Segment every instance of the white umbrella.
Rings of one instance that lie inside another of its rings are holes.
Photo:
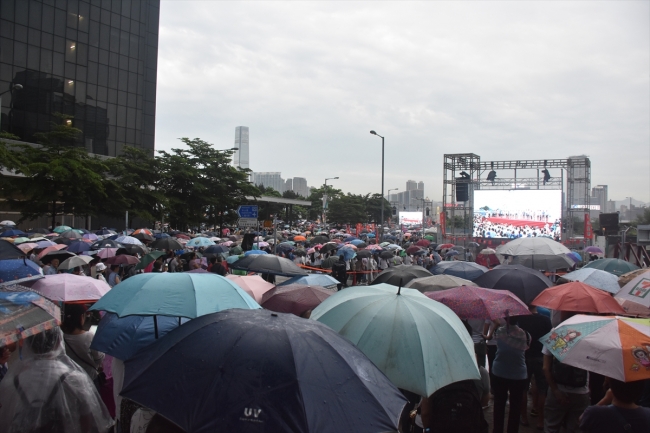
[[[621,289],[615,297],[620,300],[624,300],[633,302],[649,308],[650,306],[650,274],[646,273],[642,273],[622,287]]]
[[[0,222],[0,225],[5,226],[14,226],[16,225],[15,222],[9,220],[5,220]]]
[[[57,270],[67,270],[72,269],[86,265],[95,258],[85,255],[83,256],[77,256],[71,257],[65,260],[58,266]]]
[[[139,245],[143,245],[141,241],[136,238],[129,236],[121,236],[116,239],[115,238],[115,242],[125,244]]]
[[[534,269],[540,269],[549,270],[571,268],[574,264],[566,255],[570,250],[558,242],[548,238],[536,237],[530,238],[520,238],[497,247],[496,252],[503,256],[513,256],[511,264],[519,264]]]
[[[582,282],[591,286],[608,292],[614,294],[618,293],[621,289],[618,283],[618,277],[608,272],[591,268],[583,268],[561,276],[563,277],[561,278],[570,281],[577,281]]]

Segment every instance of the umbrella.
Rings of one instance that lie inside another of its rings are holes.
[[[109,257],[106,261],[106,263],[112,265],[136,265],[141,261],[136,257],[128,255],[115,255],[117,256]]]
[[[436,250],[448,249],[454,247],[454,244],[446,243],[439,245],[436,248]]]
[[[17,246],[24,254],[26,254],[32,250],[38,247],[37,243],[29,242],[27,243],[23,243]],[[0,241],[0,257],[3,253],[2,252],[3,248],[2,247],[2,243],[5,241]]]
[[[314,237],[309,241],[313,244],[321,243],[323,244],[329,242],[330,240],[328,236],[320,235],[318,235]]]
[[[584,251],[587,253],[594,255],[603,255],[604,253],[604,251],[600,248],[596,246],[589,246],[584,249]]]
[[[74,230],[69,230],[67,231],[62,232],[58,235],[63,238],[72,239],[82,239],[83,235],[78,232]]]
[[[615,294],[620,290],[620,286],[618,284],[618,278],[614,275],[601,270],[589,268],[583,268],[564,275],[557,281],[560,282],[575,281],[582,282],[596,288]]]
[[[52,301],[69,302],[94,302],[98,300],[108,292],[111,288],[106,282],[86,276],[70,274],[58,274],[54,275],[48,275],[34,283],[30,288]]]
[[[184,246],[174,238],[160,238],[152,242],[150,246],[158,250],[182,250]]]
[[[57,237],[59,238],[55,238],[53,242],[60,245],[64,245],[67,246],[71,244],[73,240],[69,238]]]
[[[510,316],[530,315],[530,312],[527,306],[517,297],[508,291],[488,289],[472,286],[462,286],[442,291],[426,292],[424,296],[447,305],[451,309],[462,319],[486,319],[495,320]]]
[[[356,253],[353,249],[349,248],[341,248],[337,253],[338,256],[343,256],[344,260],[348,261],[355,257]]]
[[[513,293],[521,300],[528,305],[544,290],[552,286],[551,282],[545,275],[538,271],[519,265],[501,265],[473,280],[475,285],[482,287],[500,290],[507,290]]]
[[[383,250],[383,248],[379,245],[375,244],[371,244],[366,247],[366,249],[371,250]]]
[[[450,275],[446,275],[436,275],[418,278],[412,280],[404,285],[404,287],[416,289],[421,292],[437,291],[462,286],[471,286],[475,285],[471,281]]]
[[[488,271],[488,268],[472,262],[456,261],[452,261],[450,262],[441,262],[430,268],[431,272],[436,275],[442,274],[451,275],[461,278],[473,281]]]
[[[90,309],[95,310],[102,310],[115,313],[121,317],[131,315],[161,315],[192,318],[229,308],[259,308],[259,306],[249,295],[228,279],[212,273],[201,274],[193,273],[146,273],[133,276],[115,286]]]
[[[301,316],[306,312],[315,308],[335,292],[325,289],[324,287],[298,284],[290,284],[275,288],[265,293],[261,304],[263,308],[273,311],[283,313],[289,313]]]
[[[40,234],[48,234],[52,232],[49,229],[45,228],[35,228],[29,230],[29,233]]]
[[[264,294],[275,287],[274,285],[266,281],[257,275],[245,276],[241,276],[229,274],[225,277],[231,281],[255,299],[255,301],[261,304],[262,300]]]
[[[390,259],[394,257],[394,256],[393,252],[389,251],[383,251],[379,254],[380,258],[386,259]]]
[[[402,287],[413,279],[431,276],[431,273],[423,267],[415,265],[399,265],[397,266],[389,267],[378,274],[377,279],[376,277],[370,285],[376,285],[382,283],[384,283]]]
[[[64,250],[54,251],[48,253],[39,259],[41,263],[46,264],[50,263],[53,259],[57,259],[62,262],[71,257],[75,257],[75,254]]]
[[[48,240],[43,240],[45,241],[40,241],[36,242],[37,244],[37,248],[39,248],[40,249],[58,245],[58,244]]]
[[[244,253],[245,256],[256,255],[264,255],[269,254],[265,251],[259,250],[249,250]]]
[[[43,278],[40,267],[37,264],[30,260],[22,258],[24,259],[10,259],[0,260],[0,286],[7,286],[35,280]]]
[[[107,354],[123,361],[127,360],[140,350],[156,341],[156,331],[159,339],[166,334],[190,319],[165,316],[153,316],[133,315],[120,318],[115,313],[106,313],[99,323],[93,339],[90,348]]]
[[[262,429],[269,432],[301,432],[318,431],[323,433],[348,431],[361,432],[395,431],[405,402],[403,396],[367,358],[346,340],[324,325],[287,314],[274,313],[264,310],[230,310],[194,319],[174,330],[141,351],[125,363],[124,396],[155,411],[187,431],[242,432]],[[170,370],[178,373],[169,376]]]
[[[116,256],[115,255],[118,250],[118,248],[102,248],[97,254],[97,256],[103,259],[105,259]]]
[[[44,249],[38,254],[38,258],[39,260],[47,254],[57,251],[62,250],[67,248],[67,245],[64,245],[56,244],[52,246],[49,246]]]
[[[608,314],[625,314],[624,310],[609,293],[602,291],[581,282],[572,282],[545,289],[532,301],[532,305],[539,306],[559,311],[567,311],[587,313]]]
[[[62,233],[66,231],[72,230],[72,227],[63,225],[55,227],[52,231],[55,233]]]
[[[369,287],[357,286],[338,292],[326,300],[312,312],[310,317],[327,325],[347,338],[369,357],[378,368],[398,387],[426,397],[450,383],[479,377],[472,340],[461,321],[452,310],[442,304],[432,301],[416,290],[382,284]]]
[[[86,242],[82,241],[77,241],[73,242],[68,246],[67,251],[77,254],[81,253],[85,251],[89,251],[91,250],[91,246]]]
[[[155,234],[150,230],[145,228],[141,228],[136,230],[132,233],[132,236],[134,236],[138,234],[145,234],[149,236],[153,236]]]
[[[232,247],[229,252],[230,255],[239,255],[244,253],[242,252],[244,252],[242,247],[238,245]]]
[[[335,289],[339,281],[329,275],[323,274],[310,274],[305,276],[296,276],[289,279],[277,285],[278,286],[284,286],[292,284],[299,284],[304,285],[319,286],[323,287],[327,289]]]
[[[197,237],[193,239],[192,239],[187,242],[186,247],[194,247],[192,248],[206,247],[216,245],[215,242],[212,241],[207,238],[203,237]]]
[[[240,258],[240,256],[234,255],[235,256],[230,256],[226,258],[226,262],[229,264],[231,264],[239,260]]]
[[[4,238],[7,237],[26,236],[27,236],[27,233],[17,229],[10,229],[0,233],[0,237]]]
[[[27,237],[18,237],[13,239],[13,244],[15,245],[26,242],[28,242],[31,240]]]
[[[307,272],[300,268],[290,260],[274,255],[251,255],[239,260],[231,265],[232,269],[246,270],[254,272],[268,273],[268,274],[289,276],[302,275],[307,275]]]
[[[203,251],[205,255],[206,254],[218,254],[227,253],[229,252],[229,248],[227,246],[221,245],[213,245],[208,247]]]
[[[108,239],[103,239],[105,240],[98,241],[92,244],[91,245],[91,249],[94,250],[100,250],[106,248],[119,248],[123,245],[119,243],[114,240]]]
[[[14,222],[10,220],[4,220],[0,222],[0,226],[14,226],[16,225],[15,222]]]
[[[147,266],[156,260],[160,257],[165,255],[165,252],[159,251],[153,251],[142,257],[142,258],[135,268],[137,270],[146,268]]]
[[[417,246],[413,245],[415,246],[411,246],[406,249],[406,253],[409,255],[414,255],[420,252],[421,251],[423,251],[421,247]]]
[[[490,248],[487,248],[480,251],[477,255],[475,262],[483,266],[489,267],[499,265],[500,263],[495,250]]]
[[[52,328],[59,325],[61,314],[59,308],[41,296],[31,291],[25,291],[23,292],[0,292],[0,348]]]
[[[638,276],[647,272],[650,272],[650,269],[646,268],[642,268],[637,270],[626,273],[618,277],[618,283],[620,287],[622,287]],[[650,277],[650,275],[647,276]]]
[[[323,245],[320,250],[321,253],[324,254],[337,249],[337,245],[332,243],[328,243],[324,245]]]
[[[73,269],[77,267],[85,266],[93,260],[93,257],[89,256],[74,256],[68,258],[62,262],[60,264],[56,269],[60,271]]]
[[[362,240],[358,239],[353,239],[349,242],[352,244],[360,248],[364,248],[363,247],[359,247],[360,244],[365,244]]]
[[[339,261],[339,256],[332,256],[322,260],[321,267],[324,269],[329,269],[333,267],[333,264]]]
[[[136,238],[135,238],[131,236],[120,236],[115,239],[115,242],[122,244],[138,245],[142,245],[142,242]]]
[[[592,261],[585,265],[584,268],[591,268],[603,270],[607,272],[611,273],[617,276],[620,276],[628,272],[634,271],[639,269],[639,267],[629,262],[623,260],[611,258],[605,259],[600,259]]]
[[[293,237],[293,241],[298,242],[305,242],[306,240],[305,236],[300,235]]]
[[[444,255],[447,257],[449,257],[459,255],[459,252],[456,250],[450,250]]]
[[[372,252],[369,250],[361,250],[357,251],[357,257],[360,258],[368,258],[372,256]]]
[[[575,315],[554,328],[551,332],[540,339],[546,348],[562,363],[626,382],[650,379],[650,319],[633,319],[622,317],[579,315]]]
[[[579,263],[583,261],[583,260],[582,256],[578,253],[574,251],[572,251],[566,254],[566,256],[574,262],[577,263]]]
[[[114,231],[105,229],[102,229],[95,232],[95,234],[99,236],[108,236],[116,234]]]
[[[421,239],[415,243],[415,246],[425,247],[425,248],[430,246],[431,242],[429,240],[425,239]]]
[[[155,240],[154,236],[143,232],[139,232],[141,233],[134,233],[132,236],[132,237],[141,241],[153,241]]]
[[[149,249],[144,245],[122,244],[124,245],[116,250],[116,255],[124,254],[135,255],[137,254],[142,255],[149,253]]]
[[[81,237],[86,240],[94,241],[98,240],[98,236],[92,233],[88,233],[90,234],[85,234]]]
[[[26,252],[23,251],[22,248],[14,246],[13,244],[4,240],[0,240],[0,260],[13,259],[24,257]],[[30,245],[28,244],[21,244],[24,245]]]
[[[502,255],[513,256],[513,264],[520,264],[535,269],[541,269],[550,270],[568,268],[574,265],[565,254],[570,252],[570,250],[558,242],[548,238],[542,237],[533,237],[529,238],[519,238],[498,247],[496,251]]]
[[[647,308],[650,307],[650,284],[650,274],[646,273],[642,273],[622,287],[616,297],[620,300],[625,300],[639,304],[640,304]]]

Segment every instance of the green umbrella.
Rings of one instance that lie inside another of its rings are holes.
[[[430,235],[427,235],[423,238],[432,242],[436,240],[435,239],[434,237]]]
[[[112,312],[121,317],[132,315],[158,315],[193,318],[203,315],[232,308],[254,309],[261,308],[250,295],[229,280],[213,273],[147,273],[135,275],[115,286],[98,301],[91,309]]]
[[[243,253],[243,251],[242,247],[238,245],[230,250],[230,255],[239,255]]]
[[[57,233],[61,233],[70,230],[72,230],[72,228],[68,226],[63,225],[61,226],[55,227],[53,230],[53,232]]]
[[[327,325],[351,341],[398,387],[426,396],[451,383],[468,379],[479,379],[480,375],[477,367],[472,339],[457,315],[445,305],[431,300],[417,290],[401,288],[386,284],[380,284],[369,287],[359,286],[339,291],[321,303],[311,314],[311,318]]]
[[[156,260],[160,257],[165,255],[166,253],[162,251],[153,251],[143,256],[139,263],[136,265],[135,270],[143,269]]]
[[[639,269],[639,267],[629,262],[623,260],[612,258],[608,258],[604,259],[600,259],[592,261],[587,264],[582,268],[590,268],[602,270],[608,272],[617,276],[620,276],[626,273]]]

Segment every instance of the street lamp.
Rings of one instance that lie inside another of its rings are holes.
[[[379,137],[382,139],[382,177],[381,184],[381,217],[380,226],[381,228],[379,241],[383,235],[384,208],[384,136],[378,135],[375,130],[371,130],[370,133]]]
[[[628,209],[629,214],[629,218],[630,224],[632,221],[632,215],[633,217],[632,210],[632,197],[630,196],[631,197],[626,197],[624,198],[629,199],[629,211]]]
[[[20,84],[14,84],[7,90],[1,93],[0,94],[0,128],[1,126],[1,117],[2,99],[2,95],[3,95],[14,90],[22,90],[23,88],[24,87]]]
[[[334,177],[332,178],[326,178],[324,183],[325,187],[325,190],[323,198],[323,211],[322,220],[324,226],[326,223],[326,213],[328,196],[327,191],[327,181],[330,180],[335,180],[340,178],[338,177]]]

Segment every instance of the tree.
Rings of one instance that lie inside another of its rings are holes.
[[[636,221],[635,219],[634,224],[635,226],[642,225],[650,225],[650,208],[645,208],[642,215],[638,215]]]
[[[381,222],[381,224],[385,224],[387,220],[391,217],[392,213],[392,207],[390,203],[383,197],[384,207],[384,219],[385,220],[381,221],[381,209],[382,195],[377,193],[370,195],[366,195],[365,198],[368,216],[369,221]]]
[[[342,195],[334,197],[329,204],[328,213],[328,221],[340,224],[355,224],[358,222],[366,222],[368,219],[368,215],[366,197],[359,195],[354,195],[349,193],[346,195]]]
[[[305,200],[311,201],[312,205],[307,212],[306,218],[313,221],[318,219],[322,216],[323,208],[323,196],[326,192],[324,184],[322,188],[312,188],[310,196]],[[334,188],[328,184],[327,189],[327,193],[329,197],[328,202],[339,196],[343,195],[342,190]]]
[[[33,134],[39,145],[27,144],[16,145],[21,151],[16,153],[20,163],[16,171],[25,177],[12,179],[13,188],[7,192],[10,202],[21,210],[22,216],[19,221],[36,218],[42,215],[50,215],[52,227],[56,226],[56,215],[61,212],[82,215],[96,215],[101,201],[105,199],[104,175],[109,170],[105,162],[96,157],[92,157],[82,148],[75,146],[75,139],[81,131],[72,126],[72,117],[58,114],[56,116],[61,122],[52,122],[50,132]]]

